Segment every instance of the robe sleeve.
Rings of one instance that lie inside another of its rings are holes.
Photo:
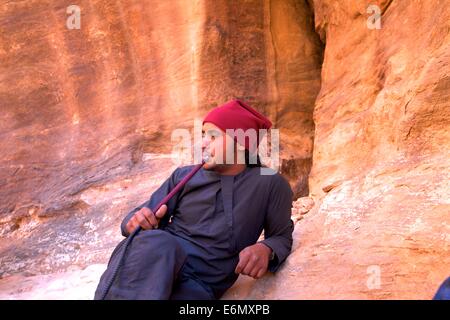
[[[151,196],[149,200],[143,203],[129,212],[123,220],[120,227],[122,235],[126,238],[129,234],[126,230],[126,226],[128,222],[134,214],[142,208],[146,207],[151,209],[157,206],[162,199],[175,187],[178,181],[180,181],[179,174],[180,176],[180,168],[177,168],[171,175]],[[167,204],[168,210],[165,216],[160,220],[159,225],[159,229],[163,229],[167,224],[169,220],[171,215],[176,207],[178,200],[178,196],[181,191],[179,191],[178,194],[171,198]]]
[[[291,219],[292,207],[292,201],[293,193],[288,182],[280,175],[275,180],[275,182],[270,191],[269,201],[264,224],[264,240],[260,241],[271,248],[275,254],[274,259],[269,262],[269,272],[276,272],[280,266],[291,252],[293,239],[292,238],[292,233],[294,229],[294,224]]]

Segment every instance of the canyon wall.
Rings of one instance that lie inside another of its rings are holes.
[[[0,4],[0,149],[0,199],[0,298],[57,297],[72,291],[72,298],[92,298],[94,284],[116,243],[121,239],[118,226],[125,213],[147,199],[177,165],[171,159],[173,129],[184,128],[192,130],[193,122],[215,106],[233,98],[242,98],[271,118],[281,137],[281,171],[289,180],[298,200],[294,205],[296,221],[293,252],[279,272],[256,281],[242,276],[224,298],[319,299],[339,298],[388,299],[402,298],[429,299],[450,271],[449,139],[450,51],[450,13],[447,1],[333,1],[329,0],[171,1],[79,1],[81,29],[67,28],[69,1],[40,1],[7,2]],[[380,20],[373,18],[379,8]]]
[[[127,212],[145,200],[176,166],[170,153],[178,141],[170,138],[175,129],[188,129],[193,133],[194,120],[201,120],[210,109],[233,98],[242,98],[271,118],[281,137],[281,169],[290,181],[297,195],[308,195],[307,177],[311,166],[314,126],[312,118],[315,98],[320,88],[320,71],[323,49],[308,5],[304,2],[288,1],[277,2],[259,1],[79,1],[80,28],[69,29],[76,17],[69,1],[32,1],[3,3],[0,8],[0,89],[1,119],[0,196],[2,200],[0,207],[0,277],[24,272],[28,275],[61,271],[72,265],[83,266],[107,260],[113,246],[121,237],[118,231],[119,222]]]
[[[314,107],[315,134],[312,171],[309,178],[310,194],[316,205],[296,225],[294,250],[285,267],[279,274],[262,282],[243,279],[240,289],[230,293],[229,297],[309,299],[320,298],[343,299],[431,299],[444,279],[450,275],[450,129],[450,11],[447,1],[371,1],[380,8],[380,29],[373,28],[373,11],[367,13],[369,4],[364,1],[312,1],[316,30],[325,44],[321,89]]]

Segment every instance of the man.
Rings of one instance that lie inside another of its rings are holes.
[[[138,225],[143,229],[135,237],[126,251],[125,258],[107,295],[106,299],[219,299],[237,279],[239,274],[260,278],[268,271],[275,272],[291,252],[293,224],[291,218],[292,192],[288,183],[282,176],[275,172],[271,175],[262,175],[258,156],[256,165],[249,162],[256,156],[258,140],[254,144],[248,138],[237,145],[235,138],[226,133],[227,129],[259,132],[258,129],[269,129],[272,122],[242,101],[233,100],[209,112],[203,122],[203,137],[202,150],[210,156],[204,165],[170,201],[155,213],[151,211],[194,166],[178,167],[148,201],[129,213],[121,224],[122,233],[126,238]],[[103,275],[96,293],[96,300],[100,295],[101,288],[111,272],[107,270]],[[117,263],[119,248],[113,252],[110,264]],[[266,238],[262,241],[257,241],[263,229]],[[243,155],[246,161],[242,164],[237,160]]]

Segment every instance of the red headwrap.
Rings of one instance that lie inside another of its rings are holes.
[[[232,100],[224,104],[215,108],[208,113],[202,123],[209,122],[226,132],[226,129],[235,129],[233,130],[241,129],[245,132],[249,129],[254,129],[256,132],[256,145],[250,145],[248,137],[245,140],[245,148],[251,152],[255,152],[256,147],[259,143],[259,129],[269,129],[272,125],[271,121],[259,112],[240,100]],[[236,134],[234,139],[242,143],[242,140],[238,139]]]

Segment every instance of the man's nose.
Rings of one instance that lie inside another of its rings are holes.
[[[205,136],[202,140],[202,149],[206,149],[209,145],[211,141],[207,138]]]

